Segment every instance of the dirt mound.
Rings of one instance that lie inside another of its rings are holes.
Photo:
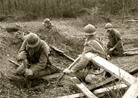
[[[71,81],[69,81],[69,79],[64,80],[64,77],[63,80],[57,85],[55,84],[56,80],[57,79],[54,79],[49,81],[41,80],[34,80],[32,83],[32,87],[29,89],[26,88],[23,77],[22,79],[20,79],[12,77],[12,75],[16,69],[12,63],[11,65],[9,61],[8,63],[8,59],[15,59],[19,49],[22,43],[22,40],[17,38],[16,33],[17,35],[17,32],[13,32],[9,33],[1,30],[0,33],[0,51],[1,58],[0,56],[1,67],[0,71],[2,74],[1,73],[0,84],[1,82],[0,88],[1,90],[0,95],[3,97],[18,97],[22,98],[27,97],[31,98],[32,97],[38,97],[47,96],[50,98],[55,98],[55,96],[59,96],[61,95],[73,93],[77,93],[78,91],[79,90],[75,87],[71,85],[73,85]],[[76,38],[72,38],[71,40],[59,33],[53,34],[51,35],[48,31],[47,33],[43,30],[39,30],[36,32],[40,37],[40,38],[44,40],[50,45],[50,44],[55,46],[63,51],[70,56],[74,58],[78,55],[76,54],[80,54],[79,51],[81,50],[83,41]],[[52,63],[57,66],[63,69],[68,67],[68,65],[72,63],[67,59],[63,57],[58,55],[56,52],[52,51],[52,55],[50,57]],[[78,43],[79,41],[79,45]]]
[[[36,33],[40,36],[40,38],[46,41],[49,45],[53,45],[57,47],[59,49],[63,51],[69,55],[75,58],[76,56],[76,54],[80,54],[80,50],[81,52],[83,48],[83,43],[85,42],[81,39],[74,37],[70,38],[66,38],[68,37],[63,35],[59,32],[54,33],[50,32],[47,32],[47,31],[43,29],[39,29]],[[71,53],[73,54],[70,54]]]

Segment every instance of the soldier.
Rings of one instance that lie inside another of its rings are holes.
[[[84,49],[81,56],[80,61],[76,64],[70,69],[67,68],[66,70],[65,68],[63,72],[68,73],[72,73],[77,77],[80,79],[85,81],[91,83],[93,79],[97,77],[94,72],[98,72],[99,73],[98,77],[102,77],[100,79],[103,78],[105,71],[101,68],[95,64],[91,61],[86,58],[85,57],[85,53],[86,55],[89,51],[90,52],[97,55],[101,56],[101,57],[105,58],[106,54],[105,50],[101,44],[100,43],[98,39],[96,34],[95,27],[93,25],[89,24],[86,26],[85,26],[84,30],[86,38],[84,45]],[[99,78],[97,78],[98,79],[99,81]]]
[[[122,41],[120,32],[117,30],[113,28],[112,24],[108,23],[105,25],[105,29],[107,29],[108,38],[109,40],[107,46],[107,54],[111,56],[123,56],[124,50]]]
[[[29,33],[26,37],[26,38],[23,43],[19,51],[19,53],[17,57],[18,62],[19,61],[23,61],[23,63],[17,68],[16,73],[18,75],[25,75],[26,78],[30,81],[31,79],[38,78],[43,76],[52,74],[58,72],[59,72],[59,70],[52,66],[49,66],[48,63],[48,56],[50,52],[49,51],[49,47],[46,42],[42,40],[34,33]]]
[[[54,24],[52,24],[49,18],[45,18],[43,22],[44,27],[47,31],[48,29],[48,32],[53,33],[51,34],[58,33],[59,32],[57,28]]]

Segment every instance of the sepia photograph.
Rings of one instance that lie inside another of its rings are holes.
[[[0,0],[0,71],[0,98],[138,98],[138,24],[138,0]]]

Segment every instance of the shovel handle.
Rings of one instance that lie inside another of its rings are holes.
[[[70,69],[80,60],[81,56],[80,54],[77,59],[67,68]],[[57,79],[57,82],[59,82],[65,74],[64,71],[61,76]]]

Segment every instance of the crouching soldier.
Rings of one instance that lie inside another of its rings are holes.
[[[50,52],[49,51],[49,47],[46,42],[42,40],[34,33],[31,33],[27,35],[26,38],[23,43],[19,51],[19,53],[17,57],[18,61],[23,61],[23,63],[17,68],[16,73],[16,74],[21,75],[25,75],[25,76],[27,79],[27,81],[35,78],[39,78],[43,76],[52,74],[58,72],[59,72],[59,70],[52,66],[49,66],[48,63],[48,56]]]
[[[124,50],[122,41],[120,32],[117,30],[113,28],[112,24],[108,23],[105,25],[105,29],[107,29],[108,38],[109,40],[107,46],[108,50],[107,48],[108,53],[107,51],[108,55],[113,56],[123,56]]]
[[[86,54],[89,52],[90,52],[97,55],[102,56],[100,57],[105,58],[106,55],[105,50],[101,44],[100,43],[96,34],[95,27],[93,25],[89,24],[88,24],[84,29],[86,40],[84,44],[84,48],[80,59],[71,69],[64,69],[64,71],[62,72],[68,73],[72,73],[81,80],[91,83],[93,82],[93,79],[96,79],[96,81],[101,81],[102,77],[103,79],[105,75],[105,73],[104,69],[101,68],[95,64],[91,61],[86,58],[85,55]],[[96,75],[97,74],[99,75]]]
[[[49,18],[45,18],[42,24],[44,25],[44,29],[45,29],[50,33],[54,34],[59,32],[59,31],[55,25],[51,23],[50,19]]]

